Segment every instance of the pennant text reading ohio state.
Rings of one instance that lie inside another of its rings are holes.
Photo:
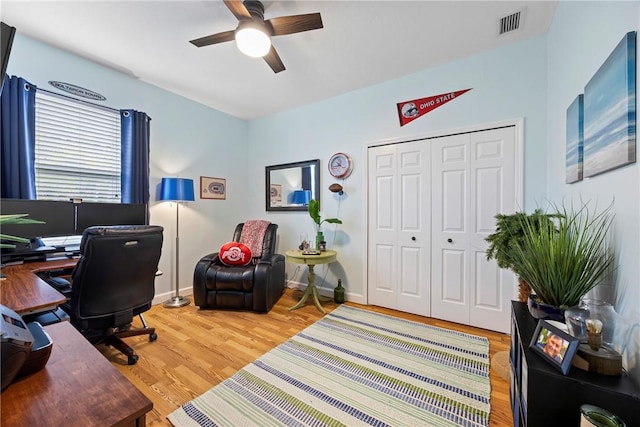
[[[400,123],[400,127],[418,118],[471,90],[471,88],[468,89],[446,93],[419,99],[397,103],[397,107]]]

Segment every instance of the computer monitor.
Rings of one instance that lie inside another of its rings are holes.
[[[28,214],[27,218],[37,220],[44,221],[44,224],[2,224],[0,232],[3,234],[27,238],[33,241],[38,238],[45,237],[66,236],[75,234],[75,209],[74,204],[70,202],[16,199],[0,199],[0,212],[2,215],[11,214]],[[15,250],[27,249],[31,246],[27,244],[18,244]]]
[[[104,203],[82,202],[77,205],[77,233],[81,234],[87,227],[94,226],[121,225],[147,225],[147,204],[128,204]]]

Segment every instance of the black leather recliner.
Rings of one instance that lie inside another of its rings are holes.
[[[222,263],[217,252],[206,255],[196,264],[193,281],[193,295],[195,304],[202,309],[231,309],[250,310],[258,312],[268,312],[282,295],[284,289],[285,255],[275,253],[278,224],[270,223],[266,230],[262,247],[262,256],[254,259],[255,263],[244,266],[228,266]],[[236,226],[233,236],[233,241],[240,242],[244,222]]]
[[[69,298],[62,308],[69,315],[72,325],[77,329],[93,344],[105,343],[116,348],[127,356],[129,365],[135,364],[138,358],[133,349],[120,339],[129,336],[148,334],[151,342],[157,339],[154,328],[149,328],[141,314],[150,308],[155,292],[155,280],[163,242],[163,227],[150,225],[128,225],[126,226],[94,226],[84,230],[80,246],[80,258],[71,275],[71,286],[62,292]],[[130,328],[135,315],[140,316],[143,328]]]

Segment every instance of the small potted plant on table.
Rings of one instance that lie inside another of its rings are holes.
[[[341,220],[337,218],[327,218],[322,221],[319,210],[319,204],[317,200],[311,199],[308,205],[308,211],[310,216],[316,225],[316,249],[320,250],[320,242],[324,241],[324,237],[323,232],[321,226],[324,222],[336,224],[342,224]]]

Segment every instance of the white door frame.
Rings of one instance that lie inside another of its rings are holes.
[[[524,178],[524,139],[523,118],[515,118],[501,121],[480,124],[451,129],[437,131],[419,135],[393,138],[372,142],[364,145],[362,158],[367,159],[365,172],[366,188],[364,192],[362,211],[364,216],[363,221],[365,231],[364,235],[365,263],[363,263],[363,270],[362,275],[365,279],[363,286],[363,290],[362,301],[357,301],[365,305],[369,304],[368,285],[368,265],[369,261],[368,256],[369,238],[368,234],[369,226],[369,213],[368,209],[369,203],[369,172],[368,152],[369,148],[382,145],[396,144],[406,142],[444,137],[457,134],[488,130],[496,128],[511,126],[515,126],[515,173],[516,181],[515,186],[516,194],[515,196],[516,206],[523,206]],[[516,298],[516,287],[514,282],[513,293],[513,297]]]

